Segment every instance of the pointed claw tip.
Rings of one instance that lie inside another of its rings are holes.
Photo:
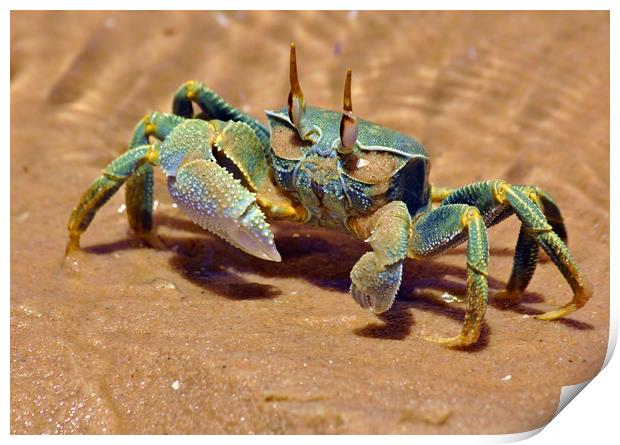
[[[534,318],[541,320],[548,321],[553,321],[567,316],[575,312],[578,308],[574,303],[570,303],[560,308],[549,311],[539,315],[535,315]]]
[[[422,336],[423,340],[440,345],[447,348],[456,349],[466,348],[472,344],[463,340],[460,336],[452,337],[444,337],[426,336]]]
[[[75,235],[71,234],[68,241],[67,242],[64,256],[67,257],[71,255],[73,253],[80,250],[79,236],[76,237]]]
[[[281,262],[282,260],[280,253],[279,253],[275,247],[274,247],[272,251],[268,252],[263,252],[263,258],[266,260],[276,262]]]

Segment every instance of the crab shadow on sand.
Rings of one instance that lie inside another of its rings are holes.
[[[247,254],[203,230],[188,220],[158,214],[156,224],[197,236],[158,236],[174,254],[170,259],[171,266],[192,283],[226,298],[237,300],[270,299],[281,295],[281,290],[276,286],[249,281],[240,274],[249,273],[268,278],[300,278],[316,286],[348,295],[351,269],[368,248],[364,243],[344,234],[317,228],[284,223],[276,225],[276,242],[282,257],[282,263],[264,261]],[[464,303],[447,303],[438,294],[465,296],[467,272],[465,267],[443,264],[438,257],[421,261],[408,260],[404,263],[402,284],[393,306],[387,313],[377,316],[383,323],[373,322],[353,332],[362,337],[401,341],[410,335],[414,324],[412,310],[426,311],[461,322],[465,316]],[[493,293],[504,288],[506,283],[489,276],[490,306],[530,316],[544,312],[522,305],[530,303],[541,303],[545,301],[542,295],[532,292],[524,293],[521,304],[507,306],[492,299]],[[88,247],[87,252],[101,254],[142,246],[139,241],[124,240]],[[473,352],[486,348],[490,330],[485,322],[479,341],[464,351]],[[593,329],[590,324],[570,319],[561,319],[557,321],[576,330]],[[490,249],[490,256],[512,256],[510,249]],[[442,254],[461,255],[465,264],[465,251],[462,246]],[[540,263],[547,263],[549,259],[541,256]]]

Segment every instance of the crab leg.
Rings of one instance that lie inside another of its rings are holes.
[[[560,238],[565,243],[567,243],[567,233],[560,210],[554,200],[545,191],[538,187],[530,187],[533,188],[538,201],[547,221],[551,226],[553,230]]]
[[[140,236],[151,245],[156,247],[162,244],[152,231],[153,193],[153,166],[149,163],[142,163],[127,180],[125,188],[127,215],[130,227]],[[131,141],[129,145],[129,149],[148,144],[151,136],[163,141],[173,129],[185,119],[181,117],[158,112],[154,112],[145,116],[135,127]]]
[[[482,216],[476,207],[460,204],[442,205],[442,206],[419,217],[414,224],[412,237],[409,248],[409,256],[415,258],[432,256],[458,244],[468,237],[467,252],[467,281],[466,310],[464,323],[460,332],[457,336],[449,338],[426,337],[427,340],[439,343],[449,347],[463,347],[471,345],[478,340],[487,305],[488,291],[487,279],[488,259],[488,244],[486,228]]]
[[[457,203],[466,203],[478,207],[483,215],[487,224],[491,224],[507,215],[510,211],[514,211],[522,223],[522,231],[524,235],[519,237],[513,270],[507,290],[500,296],[514,299],[524,290],[536,265],[534,250],[531,239],[548,254],[571,287],[573,296],[570,302],[558,309],[541,314],[536,317],[545,320],[552,320],[568,315],[585,304],[592,295],[572,256],[562,238],[566,239],[566,231],[558,208],[551,198],[541,190],[536,188],[510,185],[504,181],[486,181],[469,185],[457,190],[442,202],[442,206]],[[549,215],[551,221],[547,221],[545,214]]]
[[[511,274],[505,289],[494,294],[495,300],[501,300],[509,304],[515,304],[520,301],[522,293],[528,285],[532,278],[538,262],[539,247],[535,239],[529,234],[527,229],[523,225],[520,229],[516,245]]]
[[[365,253],[355,265],[351,272],[351,294],[358,304],[378,314],[387,311],[392,305],[401,283],[403,260],[406,258],[411,228],[411,219],[405,203],[398,201],[393,201],[380,208],[372,216],[352,218],[348,224],[351,230],[356,236],[369,242],[374,251]]]
[[[529,234],[527,229],[522,225],[518,236],[512,270],[506,289],[495,294],[496,300],[503,300],[509,303],[518,303],[523,292],[531,280],[538,262],[538,257],[539,247],[536,239]],[[545,217],[554,231],[564,243],[566,243],[567,235],[559,208],[548,194],[539,188],[530,186],[513,186],[521,191],[537,206],[542,210]]]
[[[183,84],[176,92],[173,101],[173,113],[177,115],[189,118],[193,117],[193,111],[192,102],[197,104],[209,119],[215,119],[225,121],[237,121],[246,123],[254,130],[262,145],[266,150],[269,146],[269,130],[262,124],[247,114],[233,107],[222,99],[220,96],[205,86],[202,82],[192,80]]]
[[[433,184],[431,186],[431,203],[440,203],[451,194],[455,190],[450,188],[437,186]]]
[[[505,290],[499,292],[494,295],[495,299],[511,303],[518,303],[523,292],[531,280],[537,265],[539,246],[535,239],[531,237],[523,226],[518,237],[511,275]],[[477,206],[482,210],[485,216],[485,223],[489,226],[495,225],[514,213],[513,209],[508,205],[502,204],[496,201],[488,202],[479,202],[472,191],[473,186],[465,186],[452,196],[451,196],[457,190],[448,188],[433,186],[431,190],[431,200],[435,203],[440,203],[450,196],[449,203],[463,202]],[[514,187],[521,191],[536,205],[541,209],[550,225],[563,242],[566,242],[567,235],[560,210],[552,198],[540,188],[533,186],[515,186]]]
[[[153,165],[157,165],[159,161],[159,144],[150,144],[136,147],[124,153],[109,164],[103,171],[101,176],[91,184],[82,196],[78,204],[73,210],[68,223],[69,239],[66,248],[65,256],[79,248],[79,242],[81,235],[87,228],[98,210],[140,166],[146,163]]]

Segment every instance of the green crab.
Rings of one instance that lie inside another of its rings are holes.
[[[351,98],[351,70],[347,70],[342,113],[307,105],[298,80],[295,46],[290,44],[290,89],[287,108],[266,112],[270,128],[228,104],[200,82],[188,81],[174,94],[173,114],[154,112],[144,117],[135,128],[128,151],[112,161],[89,187],[69,217],[67,255],[79,247],[79,240],[98,210],[121,186],[126,183],[126,206],[130,227],[154,246],[160,243],[152,230],[153,166],[160,166],[165,173],[171,197],[194,222],[251,255],[270,261],[281,261],[268,220],[284,220],[314,224],[343,231],[369,243],[371,250],[363,255],[351,270],[351,293],[356,302],[378,314],[390,309],[400,286],[404,259],[431,257],[467,240],[467,284],[465,322],[457,336],[447,338],[425,337],[450,347],[463,347],[477,343],[487,306],[488,292],[487,280],[488,252],[487,228],[514,214],[521,220],[512,272],[506,288],[495,297],[517,303],[536,269],[539,247],[549,255],[573,290],[572,300],[560,308],[536,316],[540,320],[560,319],[584,305],[592,295],[566,244],[566,232],[559,208],[550,196],[538,187],[510,184],[501,180],[483,181],[455,189],[437,187],[429,183],[430,158],[420,143],[412,138],[354,116]],[[194,115],[193,103],[202,110],[201,119]]]

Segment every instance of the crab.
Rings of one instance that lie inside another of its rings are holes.
[[[359,305],[379,314],[391,308],[401,283],[404,260],[431,257],[467,241],[466,257],[467,280],[464,323],[456,337],[423,337],[451,348],[467,347],[478,342],[488,302],[488,251],[487,228],[514,214],[521,222],[511,275],[505,288],[494,297],[511,304],[518,303],[537,266],[539,247],[549,255],[572,289],[572,300],[561,307],[535,316],[542,320],[558,320],[583,306],[592,294],[566,245],[567,233],[560,211],[554,200],[541,188],[529,185],[514,185],[502,180],[487,180],[452,189],[429,183],[430,158],[421,144],[411,137],[354,116],[352,105],[350,68],[346,73],[342,113],[307,105],[298,79],[295,44],[290,45],[290,86],[287,107],[266,112],[269,127],[227,103],[200,81],[185,82],[175,94],[172,113],[152,112],[138,122],[127,151],[111,162],[83,194],[68,221],[69,236],[65,256],[79,248],[79,240],[98,210],[122,185],[126,184],[126,208],[130,227],[154,247],[162,245],[153,230],[153,167],[158,166],[165,172],[170,196],[192,221],[247,253],[268,261],[281,261],[268,220],[284,220],[317,225],[347,233],[368,243],[371,249],[358,260],[351,272],[350,294]],[[202,112],[194,114],[194,103]]]

